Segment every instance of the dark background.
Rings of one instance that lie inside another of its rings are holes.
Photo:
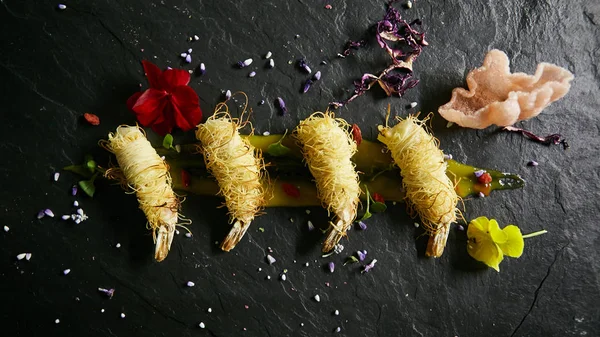
[[[232,253],[221,253],[215,244],[228,232],[227,218],[217,198],[189,196],[182,210],[192,221],[193,239],[177,235],[167,260],[154,263],[152,239],[134,197],[117,187],[100,181],[95,199],[77,197],[90,219],[79,225],[59,220],[59,215],[74,212],[69,191],[77,177],[64,172],[58,182],[51,181],[52,174],[67,164],[80,162],[85,154],[94,154],[102,164],[109,158],[96,144],[120,124],[136,122],[123,103],[145,80],[140,62],[144,58],[158,65],[193,69],[201,62],[206,63],[207,75],[192,78],[190,85],[198,92],[205,116],[209,116],[225,90],[243,90],[250,96],[256,132],[280,133],[333,100],[346,98],[352,82],[364,72],[375,72],[387,66],[387,55],[374,44],[343,60],[335,57],[348,39],[359,39],[385,12],[385,2],[369,0],[293,1],[69,1],[67,11],[58,11],[56,1],[1,0],[0,5],[0,53],[2,156],[0,197],[2,221],[11,231],[0,233],[0,311],[2,336],[324,336],[339,326],[346,336],[597,336],[600,331],[599,177],[600,7],[597,1],[417,1],[411,10],[401,9],[406,19],[423,18],[429,44],[415,64],[415,74],[422,82],[402,98],[386,98],[377,88],[340,111],[338,115],[361,126],[365,138],[374,139],[389,102],[396,114],[407,115],[406,105],[415,100],[425,113],[448,101],[452,87],[462,85],[467,71],[480,65],[487,50],[497,48],[508,52],[513,70],[533,73],[538,62],[554,62],[576,74],[570,93],[533,120],[517,124],[542,134],[560,132],[568,139],[571,149],[536,144],[515,134],[498,133],[494,127],[479,131],[446,126],[441,116],[434,117],[433,126],[442,148],[461,162],[519,173],[528,181],[522,190],[493,193],[490,198],[465,200],[467,220],[486,214],[503,224],[517,223],[525,234],[545,228],[549,234],[527,240],[523,257],[503,261],[500,274],[471,259],[466,253],[466,233],[452,229],[445,254],[438,260],[423,258],[425,240],[400,203],[370,220],[366,232],[351,231],[342,254],[324,259],[320,257],[321,234],[308,234],[306,221],[324,226],[327,214],[316,206],[308,216],[303,208],[267,209]],[[298,93],[307,76],[288,63],[304,56],[324,77],[305,95]],[[360,248],[379,261],[371,273],[360,275],[358,265],[341,267],[344,258]],[[278,95],[284,98],[291,114],[280,118],[273,102]],[[99,115],[103,123],[97,127],[88,126],[81,117],[85,111]],[[250,68],[238,70],[231,65],[250,56],[255,60]],[[58,217],[36,220],[38,210],[50,207]],[[272,51],[277,67],[266,71],[265,52]],[[269,246],[278,261],[270,267],[263,259]],[[178,54],[192,48],[193,63],[184,64]],[[110,300],[95,290],[100,287],[117,289]],[[31,261],[15,261],[17,253],[33,252]],[[327,261],[337,262],[335,274],[324,272]],[[193,137],[177,132],[176,143]],[[288,270],[286,282],[277,279],[284,268]],[[530,159],[541,163],[537,168],[525,166]],[[258,72],[255,78],[246,77],[250,69]],[[192,289],[184,285],[189,279],[197,284]],[[311,299],[317,293],[321,298],[320,304]],[[200,41],[187,41],[196,34]],[[264,98],[268,104],[256,106]]]

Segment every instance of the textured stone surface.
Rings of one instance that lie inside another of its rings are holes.
[[[339,115],[361,126],[365,138],[374,139],[388,102],[399,115],[406,115],[406,105],[415,100],[425,113],[448,101],[452,87],[463,84],[465,73],[481,64],[485,52],[495,47],[508,53],[513,71],[533,72],[538,61],[552,62],[570,69],[576,76],[570,93],[533,120],[517,124],[542,134],[560,132],[567,137],[572,148],[546,147],[491,128],[480,131],[444,127],[446,123],[437,115],[432,122],[443,149],[469,164],[521,173],[528,183],[523,190],[493,194],[490,198],[465,200],[465,218],[487,215],[504,224],[517,223],[525,233],[545,228],[550,234],[527,240],[523,257],[502,262],[500,274],[473,261],[466,253],[464,232],[452,231],[446,253],[438,261],[423,258],[424,240],[400,204],[373,218],[365,232],[351,231],[343,254],[325,259],[319,257],[321,234],[306,232],[306,221],[324,226],[326,213],[315,207],[308,216],[303,209],[268,209],[268,214],[257,219],[241,244],[230,254],[220,252],[214,242],[222,239],[228,228],[226,216],[217,199],[189,196],[184,205],[184,213],[193,220],[193,239],[178,235],[165,263],[152,262],[152,241],[134,197],[122,193],[118,187],[101,183],[94,199],[77,197],[91,219],[77,226],[56,219],[35,220],[36,211],[50,206],[57,215],[74,212],[68,191],[76,178],[64,173],[58,183],[51,182],[53,172],[91,152],[103,163],[109,158],[95,144],[121,123],[135,123],[123,102],[145,82],[139,61],[146,58],[161,66],[192,68],[204,61],[208,73],[190,82],[199,94],[205,115],[209,115],[224,89],[249,93],[254,110],[252,120],[257,132],[281,132],[333,100],[345,98],[354,78],[385,68],[387,57],[373,44],[345,59],[335,58],[347,39],[359,39],[384,12],[384,1],[331,1],[332,10],[325,10],[323,1],[74,1],[63,11],[56,10],[56,2],[1,0],[0,9],[2,50],[0,54],[2,151],[1,225],[8,225],[11,231],[0,235],[3,334],[7,336],[60,335],[113,336],[318,336],[331,334],[339,325],[346,336],[544,336],[599,335],[600,327],[599,228],[599,180],[600,7],[592,1],[416,1],[412,10],[402,10],[407,19],[422,18],[430,45],[414,65],[420,84],[403,98],[386,98],[378,88],[341,110]],[[324,77],[305,95],[299,93],[306,75],[288,63],[304,56]],[[344,256],[362,248],[379,261],[371,273],[360,275],[358,265],[341,267]],[[232,65],[252,56],[257,77],[247,78],[248,69],[234,69]],[[285,99],[291,114],[279,118],[273,102],[278,95]],[[80,117],[85,112],[97,113],[103,122],[97,127],[88,126]],[[266,70],[263,56],[270,49],[277,64],[274,70]],[[183,64],[179,54],[193,47],[193,64]],[[96,291],[97,287],[117,288],[111,301]],[[270,266],[263,259],[269,246],[278,262]],[[15,261],[16,254],[32,251],[32,261]],[[324,267],[330,259],[337,263],[335,274],[326,273]],[[282,269],[288,269],[287,282],[278,281]],[[537,168],[525,167],[529,159],[541,163]],[[192,138],[191,134],[175,134],[177,141]],[[186,40],[195,33],[201,38],[196,43]],[[262,97],[268,104],[255,106]],[[184,286],[191,279],[196,287]]]

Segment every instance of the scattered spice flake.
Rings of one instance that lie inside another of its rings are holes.
[[[292,184],[288,183],[282,183],[282,188],[285,194],[293,198],[299,198],[300,196],[300,192],[298,188]]]
[[[191,182],[191,177],[190,173],[186,170],[182,169],[181,171],[181,175],[182,185],[187,188],[188,187],[190,186]]]
[[[100,124],[100,120],[98,116],[94,114],[90,113],[84,113],[84,115],[83,116],[87,123],[91,125],[96,126]]]
[[[484,173],[478,177],[477,178],[478,182],[482,184],[488,184],[492,182],[492,176],[487,172]]]
[[[377,193],[373,193],[372,195],[372,199],[377,202],[384,203],[385,203],[385,200],[381,194]]]
[[[533,133],[529,131],[524,129],[511,126],[507,126],[502,129],[504,131],[517,132],[532,140],[539,143],[546,145],[554,144],[555,145],[562,144],[565,150],[570,147],[567,142],[562,136],[561,134],[551,134],[544,137],[538,136]]]
[[[362,133],[358,125],[356,124],[352,124],[352,128],[351,133],[352,131],[352,137],[355,142],[356,142],[357,146],[361,146],[360,145],[362,141]]]
[[[364,267],[363,271],[361,271],[361,273],[365,273],[370,271],[375,265],[377,261],[376,259],[373,259],[372,262],[365,266]]]
[[[200,322],[199,325],[200,328],[204,329],[206,326],[204,322]]]

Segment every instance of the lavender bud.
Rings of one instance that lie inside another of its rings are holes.
[[[192,59],[191,60],[191,56],[189,53],[185,58],[186,63],[191,63]]]
[[[335,265],[334,262],[329,262],[328,267],[329,272],[332,273],[333,273],[335,269]]]
[[[250,58],[248,59],[247,59],[243,61],[239,61],[238,64],[239,67],[242,68],[246,67],[252,64],[253,60]]]
[[[181,53],[180,55],[182,58],[186,58],[188,55],[188,54],[184,52],[185,53]]]
[[[253,71],[249,73],[248,77],[252,78],[256,76],[256,72],[254,71]]]
[[[68,7],[66,5],[62,4],[58,4],[58,9],[60,10],[64,10]]]
[[[480,177],[487,171],[483,170],[477,170],[479,171],[475,171],[474,174],[478,179]]]
[[[200,75],[204,75],[206,72],[206,68],[204,63],[200,63],[199,67],[199,71]]]
[[[303,87],[303,88],[302,92],[305,93],[309,90],[313,82],[311,79],[308,79],[305,83]]]
[[[49,209],[45,209],[44,212],[44,214],[50,217],[54,217],[54,213]]]
[[[367,225],[364,222],[360,221],[359,220],[358,225],[360,230],[365,230],[367,229]]]
[[[41,219],[46,215],[44,210],[40,210],[37,215],[37,219]]]
[[[531,160],[528,164],[528,166],[532,166],[534,167],[539,165],[538,162],[532,160],[532,162]]]
[[[321,79],[321,71],[317,71],[313,76],[313,80],[317,81]]]
[[[365,250],[361,251],[357,251],[357,255],[359,259],[359,261],[364,261],[366,257],[367,253],[367,251]]]
[[[279,107],[281,114],[282,115],[286,115],[288,111],[286,105],[284,101],[281,97],[278,97],[277,99],[277,103]]]
[[[75,196],[76,195],[78,191],[78,187],[75,185],[73,185],[71,191],[72,196]]]
[[[312,222],[310,221],[307,222],[308,228],[309,231],[313,231],[315,228]]]
[[[232,94],[230,90],[228,90],[225,92],[225,96],[226,100],[229,100],[231,98]]]
[[[363,271],[362,272],[362,273],[367,272],[368,272],[373,268],[374,268],[375,265],[377,261],[376,259],[373,259],[372,262],[365,266]]]

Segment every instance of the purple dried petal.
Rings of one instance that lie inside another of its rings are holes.
[[[365,45],[366,45],[366,41],[362,40],[358,41],[353,41],[351,40],[347,42],[344,51],[340,54],[343,55],[345,58],[345,56],[349,56],[352,52],[352,50],[356,50]]]
[[[276,259],[272,256],[269,254],[266,257],[266,259],[268,263],[268,264],[272,264],[276,262]]]
[[[545,145],[555,144],[554,145],[562,144],[564,149],[570,148],[567,142],[562,136],[561,134],[551,134],[544,137],[538,136],[533,133],[529,131],[524,129],[511,126],[505,126],[502,130],[520,133],[528,138]]]
[[[308,229],[309,231],[313,231],[315,228],[312,222],[310,221],[307,222]]]
[[[377,261],[376,259],[373,259],[372,262],[364,266],[364,268],[362,272],[363,273],[368,272],[373,268],[374,268],[375,265]]]
[[[254,71],[253,71],[249,73],[248,76],[248,77],[252,78],[256,76],[256,72]]]
[[[116,289],[110,288],[112,289],[98,288],[98,292],[99,291],[105,294],[110,298],[112,298],[114,294],[115,290]]]
[[[330,273],[333,273],[335,269],[335,266],[334,262],[329,262],[328,265],[328,269]]]
[[[48,209],[45,209],[44,212],[44,214],[50,217],[54,217],[54,212],[53,214],[52,210]]]
[[[58,4],[58,9],[60,10],[64,10],[68,7],[66,5],[62,4]]]
[[[73,185],[71,191],[72,196],[76,196],[78,191],[78,189],[77,185]]]
[[[206,68],[204,63],[200,63],[199,68],[199,73],[200,75],[204,75],[206,72]]]
[[[366,257],[367,253],[367,251],[366,250],[360,251],[360,250],[356,252],[358,253],[356,253],[359,259],[359,261],[364,261]]]
[[[534,166],[534,167],[539,165],[538,162],[531,160],[533,161],[528,162],[528,166]]]
[[[305,58],[303,58],[298,60],[298,66],[306,72],[310,74],[312,71],[310,67],[308,65]]]
[[[232,94],[230,90],[228,90],[225,92],[225,96],[226,100],[229,100],[231,98]]]
[[[37,215],[37,219],[42,219],[46,214],[45,215],[45,210],[40,210]]]
[[[286,115],[288,111],[286,105],[284,101],[281,97],[277,97],[277,100],[276,100],[281,113],[281,115]]]
[[[463,226],[459,224],[457,227],[459,229],[457,230],[464,231],[464,227]]]
[[[312,80],[313,79],[315,81],[317,81],[321,79],[321,71],[317,71],[313,76]]]
[[[191,63],[192,59],[191,60],[191,55],[189,54],[188,53],[185,57],[186,64],[187,63]]]
[[[311,79],[308,79],[303,86],[302,92],[305,93],[309,90],[313,82]]]
[[[359,229],[361,230],[365,230],[367,229],[367,225],[364,222],[360,221],[359,220],[358,225]]]

